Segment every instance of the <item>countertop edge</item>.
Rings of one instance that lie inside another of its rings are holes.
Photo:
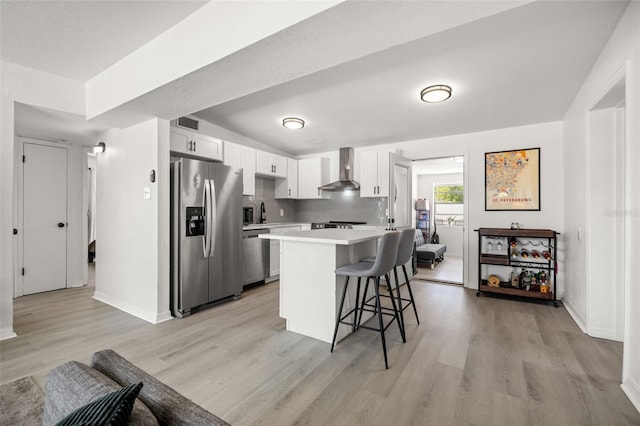
[[[366,230],[368,231],[361,230],[360,233],[366,232],[366,234],[344,238],[339,238],[328,236],[312,236],[307,234],[310,232],[314,232],[319,233],[323,230],[317,230],[315,231],[296,231],[280,234],[262,234],[258,237],[264,239],[287,241],[304,242],[320,244],[350,245],[377,239],[384,235],[384,232],[372,230],[372,231]]]

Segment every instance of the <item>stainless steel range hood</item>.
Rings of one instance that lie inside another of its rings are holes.
[[[360,190],[360,185],[353,180],[354,172],[353,168],[354,160],[354,149],[350,147],[344,147],[339,149],[339,180],[319,187],[320,190],[335,191],[356,190]]]

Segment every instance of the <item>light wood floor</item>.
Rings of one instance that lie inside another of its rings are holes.
[[[240,300],[224,304],[183,319],[176,319],[155,326],[91,299],[93,287],[69,289],[15,299],[15,330],[19,337],[0,342],[0,380],[2,384],[30,374],[42,388],[46,373],[53,367],[71,359],[88,362],[92,352],[109,347],[212,412],[235,425],[286,425],[290,424],[367,425],[639,425],[640,416],[620,389],[622,344],[590,338],[581,333],[562,307],[475,296],[475,292],[459,287],[413,281],[421,322],[419,326],[407,309],[407,344],[402,343],[395,325],[388,332],[390,370],[385,370],[378,334],[363,329],[342,341],[331,355],[328,344],[285,331],[284,321],[278,317],[278,282],[246,291]]]
[[[462,257],[460,256],[445,255],[444,260],[436,264],[432,270],[428,263],[418,263],[418,271],[414,278],[420,280],[442,282],[452,284],[458,284],[462,285],[464,281],[463,274],[464,263]]]

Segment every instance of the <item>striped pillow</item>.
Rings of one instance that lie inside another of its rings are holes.
[[[102,425],[126,425],[131,414],[134,402],[143,384],[139,382],[130,385],[108,394],[86,405],[75,410],[55,425],[57,426]]]

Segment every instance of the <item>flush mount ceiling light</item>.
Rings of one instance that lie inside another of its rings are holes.
[[[294,117],[287,117],[289,118],[284,118],[282,122],[283,126],[289,129],[300,129],[304,127],[305,123],[302,119]]]
[[[105,142],[100,142],[93,147],[93,152],[94,154],[103,153],[105,152],[106,146]]]
[[[452,91],[451,87],[446,85],[434,85],[426,88],[422,90],[420,94],[422,101],[429,103],[435,103],[444,101],[451,97]]]

